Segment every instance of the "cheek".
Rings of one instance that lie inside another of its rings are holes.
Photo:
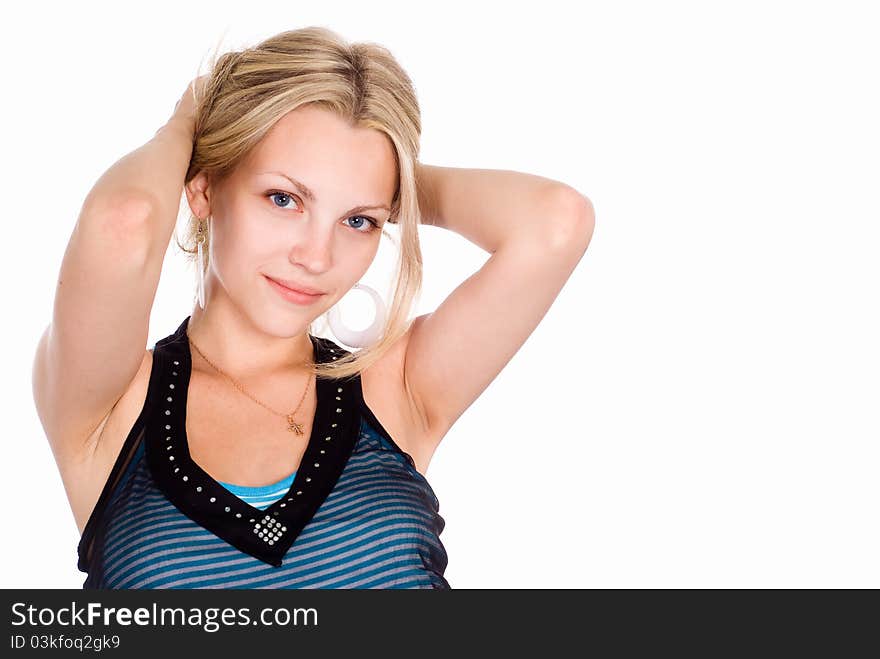
[[[350,278],[358,279],[367,271],[374,261],[378,250],[378,243],[353,245],[344,259],[337,259],[340,268]]]
[[[218,231],[212,236],[211,253],[217,275],[228,284],[244,276],[250,276],[254,270],[254,262],[259,256],[258,248],[253,243],[253,237],[244,231],[234,229],[230,231],[225,226],[223,231]]]

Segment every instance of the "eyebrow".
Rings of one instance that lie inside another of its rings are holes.
[[[279,171],[270,171],[268,172],[258,172],[257,175],[267,174],[280,176],[286,179],[305,197],[311,201],[316,201],[316,196],[313,191],[301,182]],[[391,212],[391,210],[386,204],[375,204],[371,205],[361,205],[354,207],[345,213],[346,215],[372,209],[383,209]]]

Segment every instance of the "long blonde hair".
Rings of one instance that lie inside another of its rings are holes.
[[[417,227],[421,223],[414,168],[418,157],[421,128],[420,112],[414,88],[407,74],[387,49],[372,42],[349,43],[328,28],[311,26],[279,33],[250,48],[212,56],[209,76],[197,96],[193,154],[184,183],[203,171],[215,182],[229,175],[247,154],[286,113],[308,103],[334,112],[353,126],[376,129],[388,137],[394,149],[399,179],[389,222],[398,226],[400,235],[394,293],[381,338],[375,343],[340,357],[335,361],[315,365],[311,372],[323,378],[346,378],[356,375],[379,359],[410,327],[409,314],[420,291],[422,279],[422,260]],[[209,251],[204,244],[204,263],[197,263],[196,239],[199,219],[190,211],[183,244],[174,237],[179,247],[189,255],[188,262],[206,269]],[[308,332],[314,336],[314,323],[310,323]]]

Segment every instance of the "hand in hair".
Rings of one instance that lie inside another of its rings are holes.
[[[197,102],[200,102],[203,97],[205,85],[210,77],[210,74],[205,74],[192,80],[188,85],[185,91],[176,104],[170,120],[178,119],[189,128],[191,133],[194,132],[194,127],[196,115]]]

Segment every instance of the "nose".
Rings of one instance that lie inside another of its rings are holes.
[[[298,233],[289,253],[289,259],[292,264],[301,266],[313,273],[321,273],[326,271],[331,267],[331,262],[334,232],[332,222],[321,222],[316,216],[311,216],[302,223],[302,231]]]

